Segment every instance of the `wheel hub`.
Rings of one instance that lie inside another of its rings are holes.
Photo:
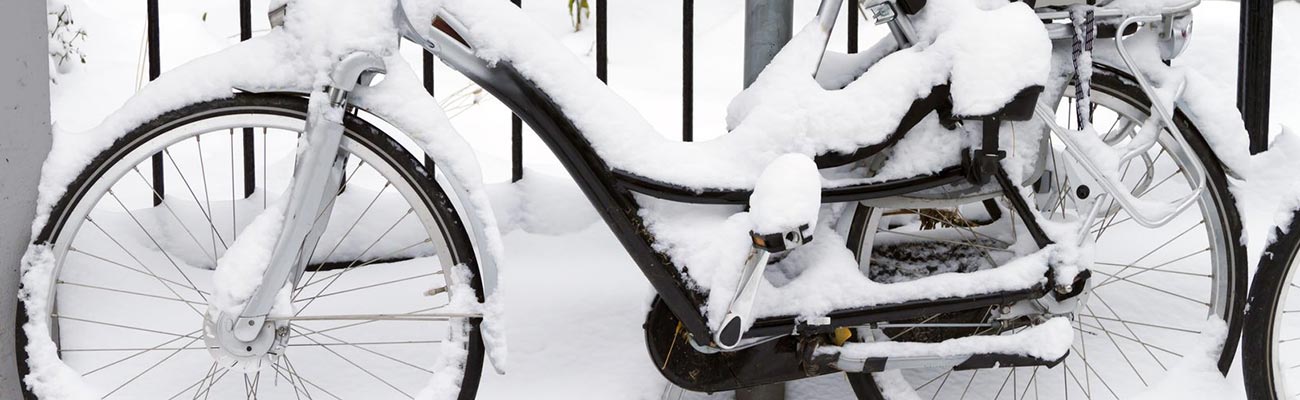
[[[203,338],[209,352],[222,368],[245,372],[255,372],[268,367],[274,363],[273,358],[283,353],[289,336],[290,329],[287,321],[275,322],[265,321],[256,338],[250,341],[244,341],[236,338],[233,329],[236,317],[211,308],[205,313],[203,332]]]

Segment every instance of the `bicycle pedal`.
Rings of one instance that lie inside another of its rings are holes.
[[[790,251],[811,241],[820,207],[821,177],[813,160],[806,156],[798,154],[788,154],[777,158],[762,173],[750,198],[750,216],[755,228],[751,231],[752,248],[740,275],[733,298],[728,305],[728,311],[718,330],[714,332],[714,344],[723,349],[733,349],[740,344],[748,325],[753,321],[752,306],[772,252]]]

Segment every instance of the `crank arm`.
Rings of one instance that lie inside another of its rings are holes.
[[[743,270],[735,295],[731,301],[726,315],[723,320],[721,328],[714,333],[714,342],[723,349],[730,350],[739,345],[745,330],[745,321],[753,321],[752,309],[758,288],[762,280],[771,253],[761,248],[752,248]]]
[[[235,338],[244,341],[252,341],[261,334],[280,291],[288,285],[295,285],[300,278],[315,246],[326,225],[343,177],[343,166],[346,161],[345,154],[340,151],[343,137],[343,117],[348,105],[348,94],[359,85],[369,85],[375,77],[385,72],[382,59],[367,53],[352,53],[336,65],[332,77],[334,84],[329,87],[325,96],[313,95],[309,101],[306,127],[298,146],[298,158],[289,190],[280,232],[259,286],[249,298],[232,327]]]

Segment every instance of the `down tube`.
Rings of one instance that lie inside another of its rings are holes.
[[[544,92],[529,83],[509,63],[502,61],[491,67],[459,46],[444,45],[435,50],[444,62],[465,75],[499,99],[532,128],[562,163],[600,215],[642,271],[664,302],[696,340],[708,340],[711,332],[700,310],[705,300],[700,294],[688,288],[680,272],[667,258],[651,247],[652,242],[638,214],[639,206],[628,191],[618,186],[610,169],[562,111]]]

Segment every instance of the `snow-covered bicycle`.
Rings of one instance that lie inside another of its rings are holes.
[[[1067,398],[1128,398],[1157,380],[1193,346],[1209,341],[1224,372],[1234,356],[1246,286],[1241,226],[1225,175],[1181,96],[1188,86],[1169,62],[1185,47],[1195,3],[1116,0],[1098,8],[1078,1],[871,0],[861,6],[894,34],[859,55],[832,54],[825,47],[843,1],[822,0],[819,12],[729,109],[727,135],[701,143],[669,142],[508,1],[478,0],[349,2],[318,0],[273,7],[274,31],[164,74],[91,133],[62,135],[44,170],[36,236],[24,262],[20,340],[28,396],[43,398],[474,398],[485,358],[504,371],[505,342],[498,274],[501,245],[473,154],[395,51],[399,36],[422,46],[496,96],[534,129],[571,174],[657,292],[644,326],[651,361],[670,383],[690,390],[714,392],[845,371],[860,398]],[[234,159],[246,148],[261,162],[250,171]]]

